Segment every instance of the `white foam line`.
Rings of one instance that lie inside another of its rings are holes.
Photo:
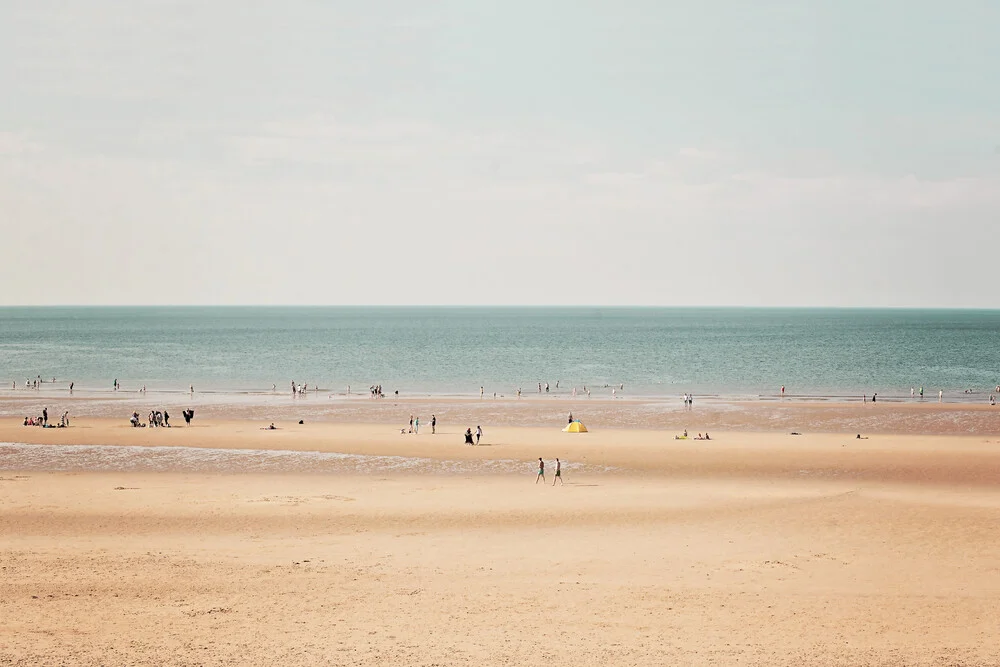
[[[405,471],[432,474],[512,474],[533,472],[535,464],[506,459],[464,460],[441,460],[428,458],[307,451],[231,449],[153,446],[59,445],[36,445],[20,443],[0,443],[0,469],[48,471],[114,471],[266,472],[353,473],[368,474]],[[565,462],[562,467],[567,471],[597,473],[610,472],[614,468]]]

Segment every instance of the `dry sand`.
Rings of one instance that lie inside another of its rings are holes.
[[[713,432],[713,441],[673,440],[673,431],[599,428],[578,437],[552,429],[486,425],[485,447],[464,447],[460,435],[467,424],[442,426],[440,434],[401,435],[393,423],[281,423],[279,431],[261,431],[259,421],[199,419],[187,429],[132,429],[119,420],[86,417],[67,429],[24,428],[10,418],[0,423],[0,441],[57,444],[135,445],[325,451],[459,461],[470,471],[446,476],[379,472],[349,475],[16,470],[0,455],[0,664],[359,665],[999,665],[1000,559],[995,552],[1000,506],[1000,438],[987,432],[961,436],[874,435],[859,441],[850,433]],[[587,464],[586,473],[567,473],[565,486],[535,485],[532,462],[539,456]],[[497,459],[524,462],[524,474],[487,475],[476,472],[478,463]]]

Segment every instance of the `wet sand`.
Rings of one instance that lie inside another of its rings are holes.
[[[133,429],[120,419],[76,418],[69,429],[24,428],[14,419],[0,420],[0,442],[39,443],[0,450],[0,664],[579,665],[633,664],[752,665],[1000,665],[994,630],[1000,613],[1000,574],[994,540],[1000,514],[1000,438],[991,432],[961,435],[872,434],[863,441],[843,433],[760,431],[757,423],[714,433],[711,441],[675,440],[671,429],[593,427],[586,435],[563,434],[559,429],[486,424],[482,447],[463,446],[464,421],[448,420],[436,436],[400,434],[396,421],[281,422],[279,431],[260,431],[261,422],[198,416],[190,428]],[[567,463],[564,486],[551,487],[551,465],[557,455]],[[91,456],[54,473],[51,461],[73,459],[70,444]],[[533,483],[539,455],[549,464],[545,486]],[[357,457],[349,470],[332,469],[341,454]],[[261,451],[282,465],[261,471]]]
[[[569,413],[598,429],[650,429],[670,432],[701,431],[915,434],[920,435],[1000,434],[1000,406],[990,406],[983,395],[967,402],[945,402],[914,399],[881,400],[876,404],[838,399],[763,398],[754,401],[696,397],[694,408],[687,410],[679,399],[589,398],[564,395],[526,395],[524,399],[504,398],[407,397],[372,400],[363,396],[312,394],[296,399],[286,394],[227,394],[139,393],[97,394],[58,392],[0,392],[0,419],[38,416],[46,407],[53,422],[67,409],[72,417],[106,417],[125,423],[134,410],[144,419],[150,409],[168,409],[174,425],[182,425],[181,411],[189,407],[196,410],[196,420],[257,420],[262,423],[299,421],[407,426],[409,415],[418,416],[426,428],[433,413],[443,425],[469,427],[522,426],[550,428],[564,423]]]

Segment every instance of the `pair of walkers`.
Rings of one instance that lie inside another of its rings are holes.
[[[538,463],[538,470],[535,482],[537,484],[540,480],[545,484],[545,464],[542,458],[539,456]],[[561,484],[565,484],[561,476],[561,462],[559,458],[556,458],[556,464],[554,477],[552,486],[555,486],[557,481]]]

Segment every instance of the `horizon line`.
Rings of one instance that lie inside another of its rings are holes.
[[[146,309],[165,308],[388,308],[407,309],[430,308],[454,309],[465,308],[532,308],[583,309],[593,308],[606,309],[739,309],[804,310],[808,309],[843,310],[974,310],[989,311],[1000,310],[1000,306],[960,306],[866,305],[756,305],[734,304],[680,305],[646,304],[436,304],[339,304],[305,303],[272,304],[266,303],[234,303],[200,304],[185,303],[153,304],[128,303],[110,304],[92,303],[88,304],[0,304],[0,309],[91,308],[142,308]]]

